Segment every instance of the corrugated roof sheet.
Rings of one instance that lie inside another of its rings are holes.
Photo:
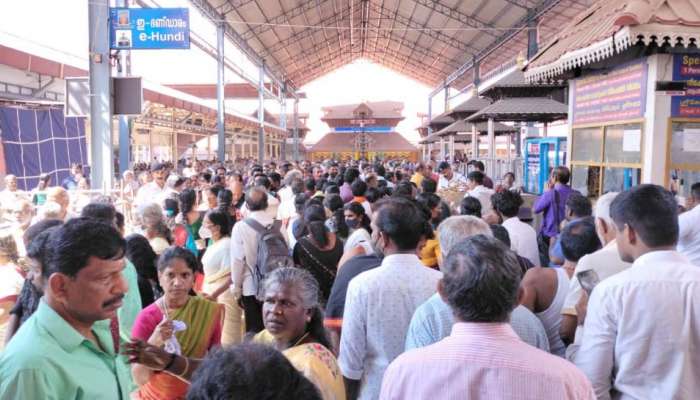
[[[493,118],[496,121],[519,121],[548,122],[567,118],[568,109],[567,105],[549,98],[535,97],[527,97],[523,98],[508,98],[502,99],[485,108],[465,120],[474,122],[483,121]]]
[[[473,113],[478,111],[491,104],[491,102],[489,99],[477,96],[474,96],[452,109],[448,114],[453,115],[459,113]]]

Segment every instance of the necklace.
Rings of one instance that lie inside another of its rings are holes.
[[[309,333],[310,332],[306,332],[295,344],[290,347],[290,348],[295,347],[300,344],[308,337]]]

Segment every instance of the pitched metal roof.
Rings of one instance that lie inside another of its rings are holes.
[[[371,60],[431,86],[437,86],[450,74],[475,57],[484,56],[481,65],[482,71],[488,71],[512,59],[527,46],[528,17],[539,16],[538,31],[541,40],[546,40],[579,11],[586,8],[593,0],[351,0],[189,0],[213,19],[226,21],[239,44],[257,54],[276,75],[288,80],[293,86],[298,87],[359,58]],[[471,80],[471,74],[466,73],[453,85],[458,88],[465,87]]]
[[[418,149],[400,134],[396,132],[390,132],[386,133],[369,133],[371,142],[371,150],[377,152],[400,151],[418,151]],[[315,144],[308,150],[311,152],[319,151],[326,152],[334,152],[351,151],[354,146],[355,139],[358,133],[340,133],[332,132],[326,134]]]
[[[569,70],[608,58],[625,50],[639,41],[646,44],[667,42],[672,46],[679,45],[687,47],[700,42],[700,0],[600,0],[577,16],[550,40],[530,62],[526,68],[525,76],[528,80],[536,81],[554,78]]]
[[[334,119],[357,118],[356,114],[356,110],[361,109],[367,110],[367,118],[403,118],[402,114],[404,106],[403,102],[391,101],[378,101],[376,102],[365,102],[361,103],[322,107],[321,109],[325,113],[321,120]]]
[[[557,101],[549,98],[537,97],[525,97],[521,98],[508,98],[502,99],[485,108],[466,119],[469,122],[476,122],[485,121],[492,118],[496,121],[518,121],[549,122],[567,118],[568,108],[566,104]]]

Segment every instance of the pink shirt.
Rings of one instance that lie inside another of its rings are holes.
[[[571,363],[522,342],[509,325],[504,323],[455,323],[451,335],[438,343],[404,353],[392,362],[384,374],[380,398],[384,400],[391,399],[442,399],[447,400],[468,399],[472,400],[513,399],[561,400],[566,399],[596,399],[592,387],[587,378]]]

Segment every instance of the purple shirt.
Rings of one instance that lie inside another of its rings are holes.
[[[346,182],[340,187],[339,192],[340,190],[340,196],[343,202],[346,203],[350,202],[354,197],[351,190],[351,185]]]
[[[541,232],[548,237],[556,237],[559,233],[558,224],[565,219],[565,209],[566,203],[570,195],[575,191],[568,186],[557,183],[554,190],[548,190],[538,198],[534,205],[533,210],[534,214],[543,212],[543,219],[541,227]],[[555,207],[555,190],[558,194],[558,201]],[[558,213],[558,215],[555,215],[555,208]]]

